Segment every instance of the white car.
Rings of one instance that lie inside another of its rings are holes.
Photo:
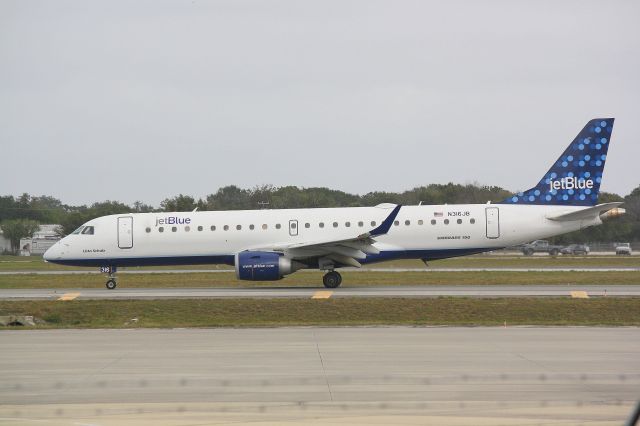
[[[631,255],[632,251],[631,248],[630,243],[617,243],[615,247],[616,255]]]

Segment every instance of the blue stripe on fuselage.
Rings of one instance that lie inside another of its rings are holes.
[[[112,266],[126,267],[129,266],[160,266],[183,265],[214,264],[221,264],[234,265],[234,255],[220,255],[216,256],[180,256],[158,257],[135,257],[104,259],[79,259],[49,260],[49,262],[69,266],[85,266],[89,267]],[[484,252],[497,249],[496,248],[476,248],[454,249],[430,250],[414,250],[384,251],[374,255],[367,255],[367,258],[360,261],[363,264],[367,264],[398,259],[412,259],[435,260],[468,255]]]

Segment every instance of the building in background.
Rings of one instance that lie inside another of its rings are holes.
[[[11,252],[11,244],[10,240],[5,237],[3,233],[2,229],[0,229],[0,254],[7,253]]]
[[[56,232],[60,225],[54,224],[45,224],[40,226],[39,230],[30,238],[24,238],[20,240],[20,256],[40,255],[44,254],[44,252],[61,238]]]

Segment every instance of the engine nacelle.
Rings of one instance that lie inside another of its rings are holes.
[[[298,262],[292,260],[279,253],[259,251],[246,251],[235,254],[235,269],[237,278],[242,280],[263,281],[273,281],[281,279],[286,275],[296,271],[304,266]]]

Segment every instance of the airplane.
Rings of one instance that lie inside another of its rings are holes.
[[[115,290],[117,267],[157,265],[224,264],[234,266],[237,278],[242,280],[265,281],[278,280],[300,269],[317,269],[324,272],[323,285],[328,288],[339,287],[343,279],[337,269],[396,259],[419,259],[423,262],[496,250],[601,224],[604,218],[617,216],[624,213],[619,202],[597,204],[600,186],[614,122],[613,117],[590,120],[535,186],[496,203],[476,204],[417,205],[407,206],[388,204],[366,207],[226,211],[132,213],[104,216],[89,221],[48,249],[44,255],[44,261],[65,265],[98,267],[108,275],[106,288]]]

